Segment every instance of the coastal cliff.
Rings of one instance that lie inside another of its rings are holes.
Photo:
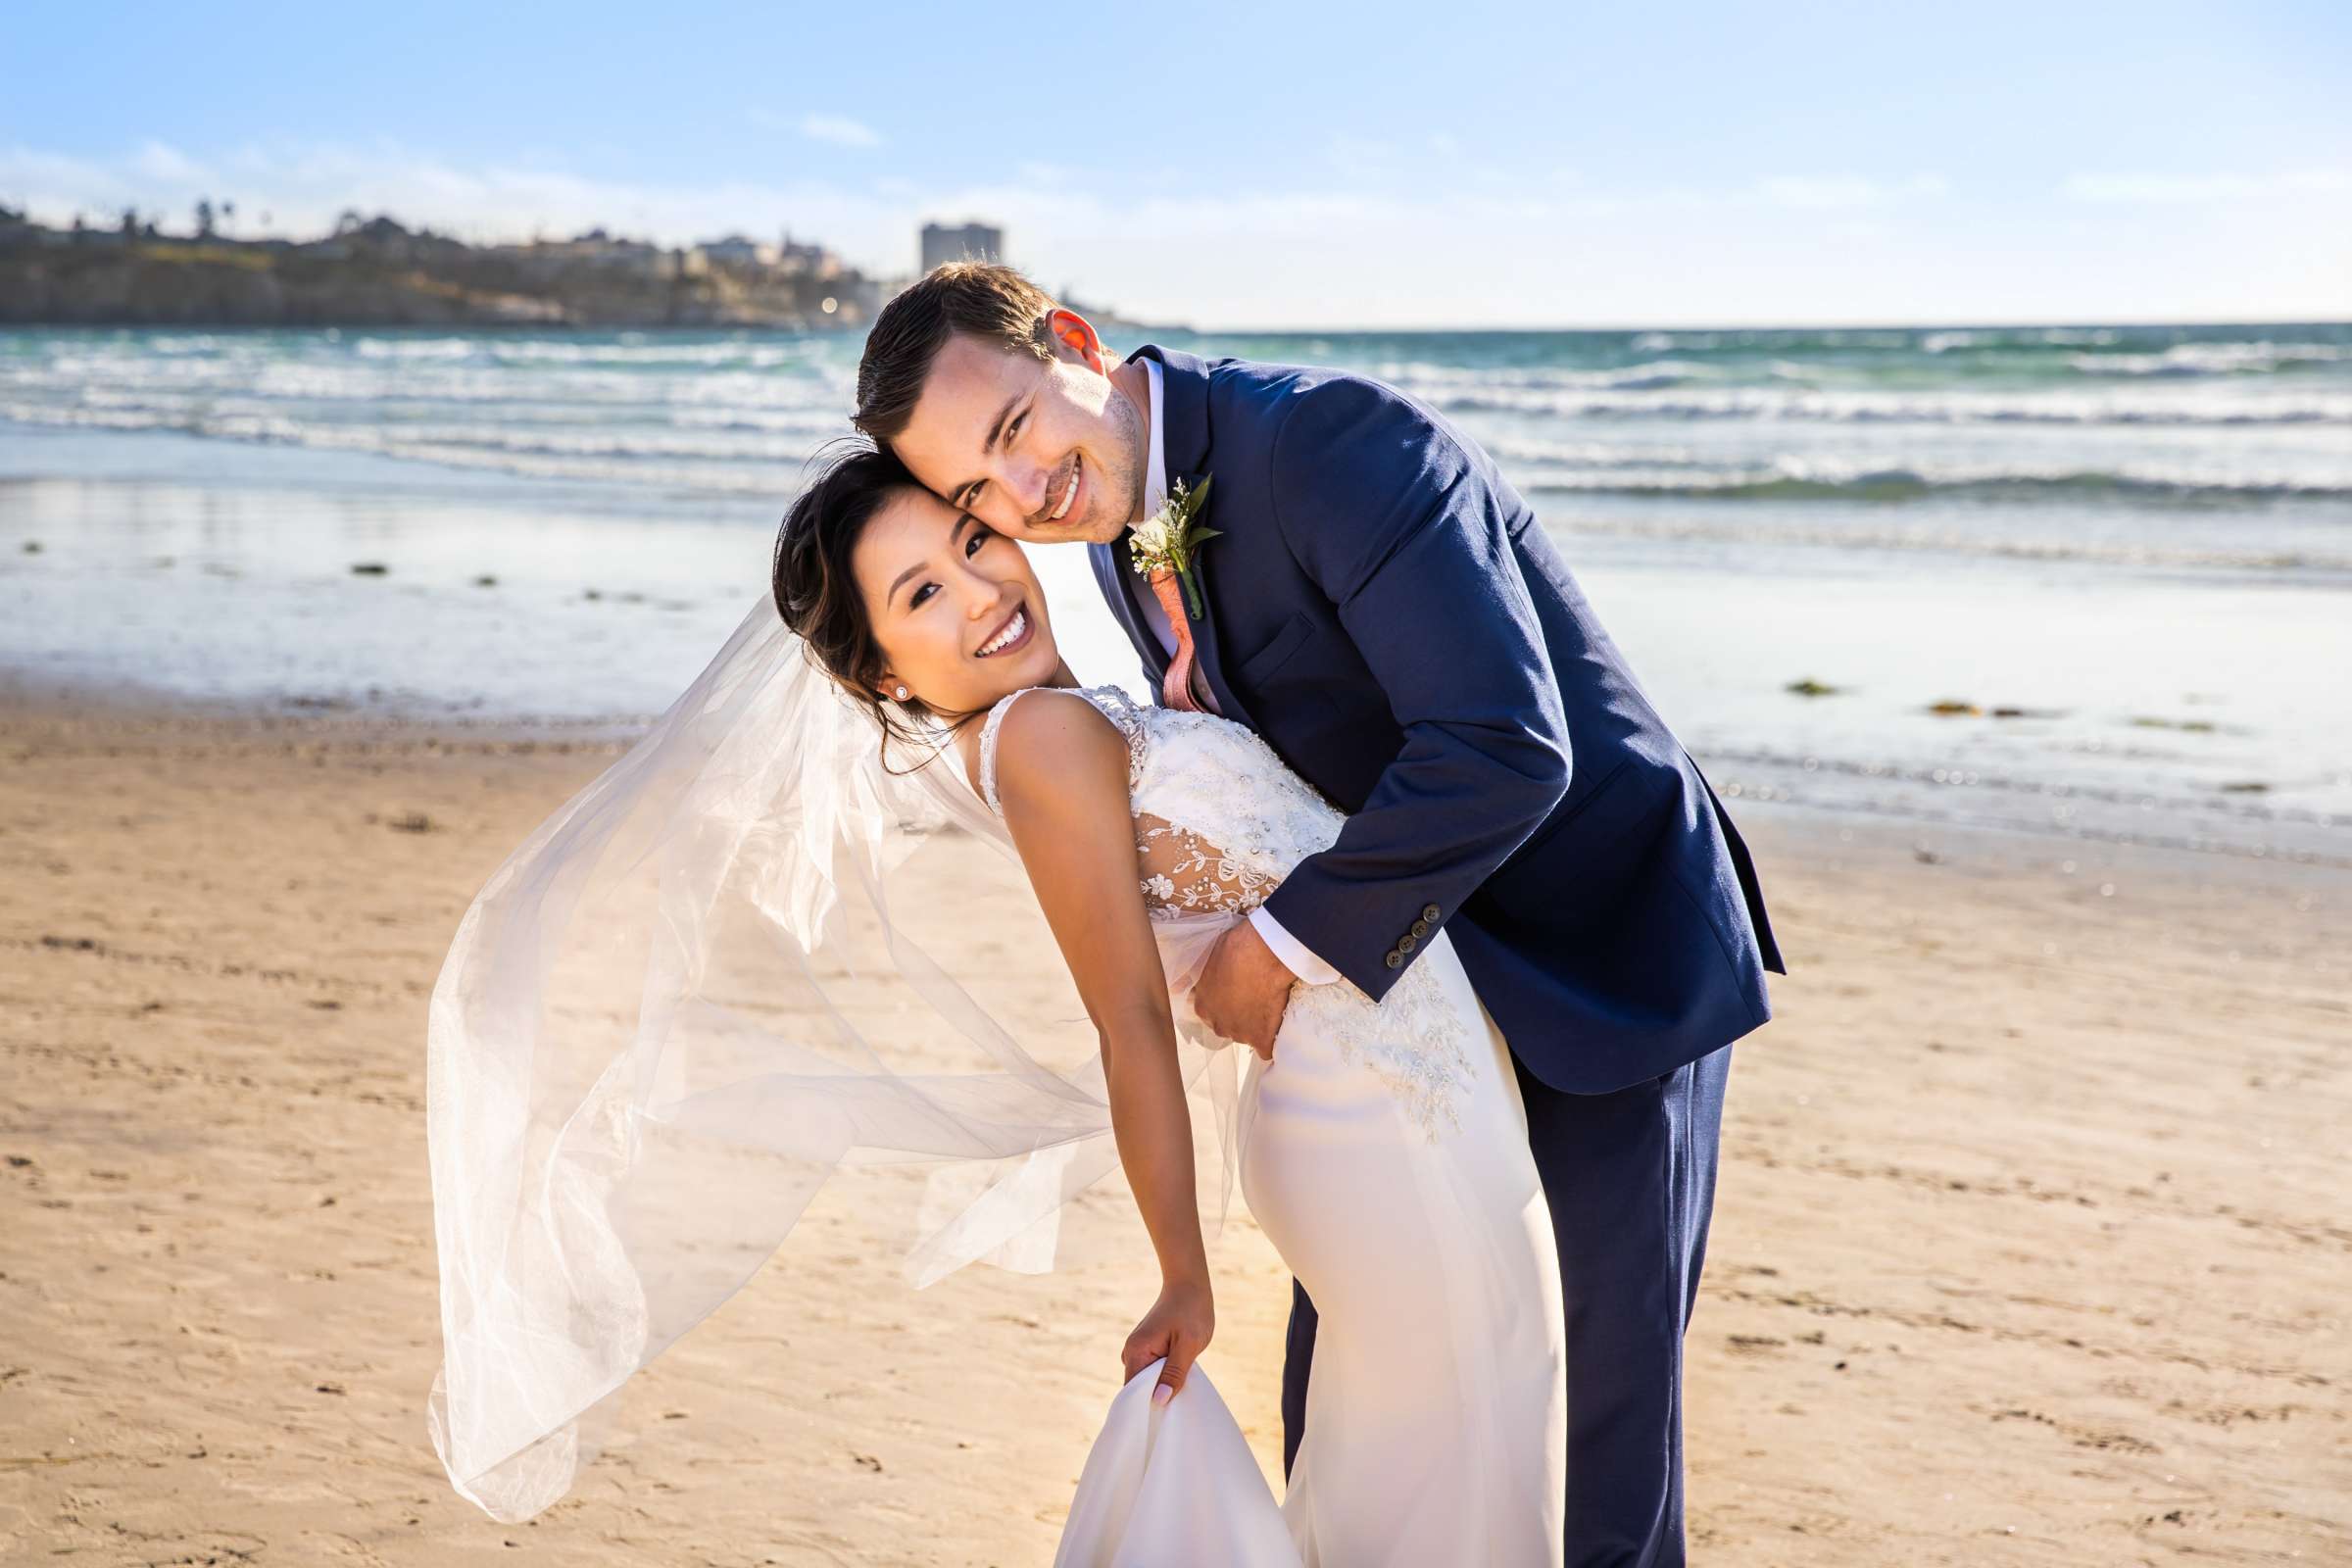
[[[732,241],[673,250],[593,234],[563,241],[480,248],[378,219],[315,242],[175,238],[127,229],[67,231],[0,220],[0,324],[321,326],[846,327],[863,326],[879,304],[880,285],[816,247]]]

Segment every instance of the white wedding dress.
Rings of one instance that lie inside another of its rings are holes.
[[[1560,1287],[1552,1232],[1505,1043],[1483,1011],[1442,929],[1379,1004],[1348,982],[1295,988],[1269,1062],[1249,1055],[1239,1104],[1241,1186],[1250,1211],[1316,1304],[1319,1316],[1303,1438],[1280,1511],[1240,1432],[1199,1366],[1164,1409],[1148,1402],[1156,1368],[1141,1374],[1118,1395],[1078,1486],[1055,1567],[1219,1563],[1244,1568],[1416,1568],[1436,1564],[1511,1568],[1561,1562],[1565,1405]],[[1265,899],[1294,865],[1335,842],[1345,819],[1246,728],[1209,714],[1140,709],[1115,687],[1008,697],[987,718],[978,772],[992,809],[999,726],[1013,702],[1081,698],[1126,736],[1143,889],[1180,1004],[1208,931],[1222,930]]]

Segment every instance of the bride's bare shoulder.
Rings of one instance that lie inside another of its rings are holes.
[[[1057,811],[1113,802],[1122,816],[1128,811],[1128,740],[1111,720],[1077,690],[1039,688],[1016,696],[993,716],[997,731],[993,751],[996,791],[1005,808],[1050,802]]]

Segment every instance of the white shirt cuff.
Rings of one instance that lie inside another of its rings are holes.
[[[1247,918],[1276,956],[1300,980],[1311,985],[1331,984],[1342,978],[1339,972],[1297,940],[1261,906],[1251,910]]]

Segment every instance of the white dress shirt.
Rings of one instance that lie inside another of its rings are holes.
[[[1162,368],[1155,360],[1143,359],[1149,382],[1149,451],[1142,515],[1148,518],[1167,502],[1169,486],[1164,458]],[[1299,980],[1318,985],[1331,983],[1341,978],[1338,971],[1294,937],[1261,906],[1251,911],[1248,918],[1270,950]],[[1177,645],[1175,631],[1155,593],[1138,593],[1133,596],[1163,654],[1173,658]],[[1204,707],[1216,712],[1215,699],[1204,678],[1199,685]]]

